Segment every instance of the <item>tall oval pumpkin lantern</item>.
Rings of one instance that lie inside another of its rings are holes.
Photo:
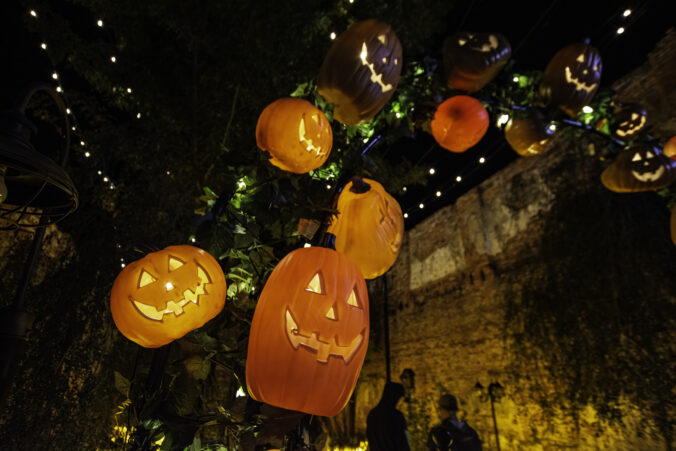
[[[544,153],[552,147],[552,137],[554,133],[548,128],[543,116],[539,111],[532,109],[527,112],[525,116],[520,118],[513,118],[508,121],[504,131],[506,139],[514,151],[523,156],[532,156]]]
[[[355,125],[372,119],[383,107],[388,102],[397,86],[402,68],[402,47],[396,35],[389,25],[374,19],[368,19],[352,25],[336,39],[328,52],[320,69],[317,81],[318,91],[327,101],[334,104],[334,118],[345,125]]]
[[[395,199],[385,191],[381,184],[373,180],[364,178],[352,181],[346,184],[342,190],[337,203],[338,215],[329,227],[328,232],[334,234],[336,250],[347,255],[360,269],[365,279],[373,279],[385,273],[394,263],[399,253],[404,232],[404,220],[401,208]]]
[[[547,66],[543,74],[543,78],[540,87],[540,95],[546,103],[556,105],[571,117],[575,117],[581,109],[591,101],[599,87],[602,70],[602,59],[597,49],[585,42],[568,45],[557,52]]]
[[[489,117],[488,113],[479,100],[469,96],[459,95],[447,99],[439,105],[430,124],[432,133],[435,139],[440,146],[453,152],[463,152],[475,145],[482,139],[489,126]]]
[[[196,247],[185,245],[178,245],[148,254],[141,259],[127,265],[116,278],[112,288],[110,305],[114,322],[121,333],[129,339],[144,347],[153,348],[162,346],[200,327],[220,313],[225,303],[226,291],[226,281],[219,263],[208,253]]]
[[[366,285],[359,269],[348,257],[334,250],[321,247],[311,247],[294,250],[281,260],[270,275],[258,301],[250,330],[246,368],[246,378],[248,391],[254,399],[274,406],[321,416],[335,416],[346,405],[356,384],[368,346],[369,328],[369,309]]]
[[[663,148],[663,151],[664,155],[672,159],[676,160],[676,136],[674,136],[668,140],[665,144]]]
[[[333,136],[331,127],[323,112],[315,107],[308,101],[296,98],[281,98],[268,105],[259,116],[256,128],[256,139],[258,147],[271,154],[270,163],[286,171],[301,174],[317,168],[325,162],[332,148]]]

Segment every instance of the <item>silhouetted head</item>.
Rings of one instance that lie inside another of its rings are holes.
[[[400,399],[404,397],[405,391],[403,385],[399,383],[387,381],[385,385],[381,399],[379,403],[385,406],[394,408]]]
[[[443,411],[451,413],[458,411],[458,407],[457,400],[454,396],[449,394],[445,394],[439,398],[438,403],[438,407]]]

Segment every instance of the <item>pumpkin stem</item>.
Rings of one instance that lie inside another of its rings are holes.
[[[370,185],[364,181],[362,177],[356,176],[354,176],[352,180],[352,185],[350,189],[353,192],[359,194],[367,192],[370,190]]]

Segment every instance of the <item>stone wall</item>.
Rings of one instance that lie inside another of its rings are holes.
[[[592,189],[604,196],[618,196],[599,188],[602,165],[594,155],[595,147],[560,141],[559,146],[546,155],[520,159],[459,198],[456,203],[438,211],[408,232],[398,260],[387,276],[392,377],[395,381],[406,367],[415,371],[415,403],[401,408],[405,413],[410,409],[409,426],[418,450],[430,424],[438,422],[433,401],[444,391],[454,393],[460,401],[462,413],[481,435],[486,450],[496,449],[490,403],[482,402],[472,391],[476,381],[485,385],[498,380],[506,389],[506,395],[495,407],[502,449],[665,449],[664,439],[653,429],[641,425],[635,406],[624,405],[624,428],[603,424],[591,407],[584,410],[576,422],[561,412],[548,415],[525,394],[523,378],[518,380],[507,369],[517,356],[510,354],[509,333],[505,328],[505,299],[530,281],[541,265],[537,251],[543,241],[558,239],[547,235],[544,226],[552,205],[574,199]],[[647,107],[651,133],[664,141],[676,132],[676,115],[672,107],[676,94],[676,33],[672,28],[649,57],[647,63],[615,85],[618,99],[639,102]],[[385,363],[382,326],[374,324],[375,336],[356,391],[355,425],[363,434],[368,412],[378,401],[385,377]],[[373,321],[377,323],[383,316],[383,283],[380,279],[370,283]],[[536,372],[537,362],[532,362],[532,372]],[[666,239],[668,227],[665,220],[664,233]]]

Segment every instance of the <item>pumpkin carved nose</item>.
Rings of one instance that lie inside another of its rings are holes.
[[[337,320],[335,313],[334,307],[332,306],[331,306],[326,315],[326,317],[332,320]]]

